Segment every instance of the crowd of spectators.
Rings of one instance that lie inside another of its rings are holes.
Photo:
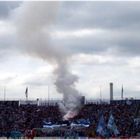
[[[54,131],[47,130],[43,129],[43,121],[46,121],[54,123],[58,123],[62,121],[63,117],[61,112],[60,111],[59,106],[34,106],[30,105],[18,106],[4,105],[0,105],[0,137],[8,137],[6,138],[13,137],[14,139],[14,134],[16,134],[16,138],[25,137],[29,138],[38,137],[50,137],[48,136],[55,137],[71,138],[84,137],[94,138],[101,137],[96,133],[96,129],[100,118],[100,115],[101,111],[104,117],[106,125],[107,123],[109,118],[110,112],[114,116],[116,125],[119,131],[120,132],[119,137],[130,138],[140,138],[139,134],[140,130],[140,125],[139,123],[135,123],[134,120],[136,116],[137,107],[138,105],[134,103],[132,104],[128,104],[124,103],[126,104],[88,104],[83,106],[75,117],[68,122],[71,122],[80,119],[85,119],[90,121],[90,125],[88,128],[84,128],[79,130],[71,130],[69,126],[69,124],[66,129],[60,130],[58,129]]]
[[[136,126],[135,122],[134,124],[134,119],[136,116],[137,104],[130,104],[132,105],[124,104],[107,104],[99,105],[95,104],[93,106],[92,104],[84,106],[76,117],[76,119],[83,118],[89,119],[92,124],[94,127],[95,134],[96,134],[96,130],[100,117],[99,118],[100,112],[102,112],[105,120],[106,125],[107,124],[109,119],[110,113],[112,113],[115,119],[115,122],[118,129],[120,133],[119,137],[120,136],[129,138],[130,137],[136,136],[139,131],[140,133],[140,124],[139,124]]]

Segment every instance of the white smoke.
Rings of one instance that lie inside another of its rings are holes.
[[[20,43],[20,47],[19,48],[23,50],[21,51],[29,55],[43,59],[48,61],[52,64],[57,66],[54,72],[57,78],[55,83],[57,91],[63,95],[64,104],[60,104],[61,109],[63,109],[63,112],[69,116],[70,112],[76,112],[80,104],[79,95],[78,91],[75,88],[75,82],[77,82],[78,78],[78,77],[72,74],[69,70],[69,65],[68,61],[71,55],[70,55],[66,49],[66,47],[52,45],[50,35],[49,36],[51,26],[55,23],[55,19],[59,5],[59,3],[57,2],[40,2],[35,1],[33,2],[25,2],[15,11],[16,19],[17,36]],[[65,117],[68,118],[70,117]]]

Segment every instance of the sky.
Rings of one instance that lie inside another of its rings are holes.
[[[62,2],[58,2],[57,10],[54,21],[50,27],[49,25],[49,35],[51,43],[56,46],[58,50],[66,48],[72,56],[69,58],[70,66],[70,71],[74,74],[78,76],[78,81],[76,84],[76,88],[80,93],[82,95],[89,99],[96,99],[100,98],[100,91],[101,89],[102,99],[109,99],[109,83],[113,81],[114,87],[114,98],[118,100],[121,96],[122,84],[124,91],[124,97],[127,98],[133,97],[134,98],[140,98],[140,57],[140,1],[134,2],[131,1],[127,2],[100,2],[90,1],[91,2],[80,1],[76,2],[64,1]],[[25,98],[25,91],[27,86],[29,90],[29,98],[34,99],[39,98],[48,99],[48,86],[50,97],[53,99],[62,98],[62,95],[56,91],[55,82],[55,76],[53,73],[55,66],[48,61],[30,55],[22,50],[22,48],[19,44],[18,35],[16,31],[17,25],[15,22],[15,15],[18,14],[18,10],[25,2],[7,1],[0,1],[0,99],[4,99],[4,88],[6,91],[6,98],[12,99]],[[44,5],[49,3],[44,1]]]

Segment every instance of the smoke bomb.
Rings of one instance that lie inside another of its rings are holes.
[[[58,2],[23,2],[22,6],[18,9],[17,9],[16,13],[18,13],[15,17],[17,25],[17,35],[19,42],[20,50],[26,54],[30,55],[31,56],[40,58],[56,66],[56,70],[55,68],[54,73],[56,75],[56,79],[55,86],[56,84],[56,89],[59,93],[63,94],[63,101],[65,102],[60,105],[60,109],[65,113],[64,119],[68,119],[75,116],[79,106],[80,106],[79,93],[76,89],[74,83],[78,81],[78,77],[70,72],[69,65],[68,61],[71,56],[67,50],[66,47],[59,46],[54,46],[51,41],[50,31],[50,27],[54,24],[55,24],[55,18],[57,14],[57,10],[59,6]]]

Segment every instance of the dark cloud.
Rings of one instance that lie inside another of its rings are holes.
[[[108,30],[98,35],[95,35],[85,36],[81,38],[80,37],[78,38],[74,36],[75,37],[69,38],[65,38],[62,40],[58,40],[57,39],[56,44],[63,45],[68,48],[70,52],[75,54],[77,53],[81,53],[98,54],[107,53],[112,55],[116,55],[131,56],[139,55],[140,53],[140,33],[137,32],[139,31],[133,32],[126,32]]]
[[[0,1],[0,18],[7,18],[9,15],[10,11],[18,7],[21,2],[22,1]]]
[[[67,47],[70,52],[75,54],[80,53],[87,53],[94,54],[92,53],[98,54],[107,53],[111,53],[111,55],[134,56],[140,54],[140,35],[139,31],[140,19],[140,2],[97,2],[93,1],[87,2],[82,1],[80,2],[60,2],[60,5],[57,17],[53,26],[54,30],[67,31],[73,31],[83,29],[99,29],[103,31],[103,33],[95,35],[86,36],[82,38],[71,37],[54,40],[52,41],[57,45]],[[21,2],[0,2],[0,17],[6,17],[10,11],[10,9],[14,9],[14,8],[18,7]],[[10,36],[7,40],[7,42],[5,38],[0,39],[0,44],[1,44],[0,48],[5,48],[12,45],[12,40]]]
[[[77,37],[70,38],[65,38],[62,40],[58,40],[58,44],[64,45],[66,47],[73,53],[82,53],[80,52],[87,53],[110,53],[114,55],[132,56],[139,55],[140,53],[140,35],[139,31],[140,19],[140,2],[94,2],[96,1],[85,2],[81,1],[83,2],[63,2],[60,7],[59,13],[54,28],[65,31],[73,31],[83,29],[99,29],[105,31],[105,33],[103,33],[96,35],[86,36],[82,38],[75,38]]]
[[[5,60],[9,60],[12,55],[15,55],[16,51],[17,53],[16,42],[15,44],[16,41],[14,35],[10,34],[12,35],[9,34],[5,34],[7,35],[0,35],[0,62]]]
[[[137,28],[140,22],[140,2],[93,2],[89,1],[91,2],[65,2],[63,3],[59,12],[60,16],[58,20],[58,27],[67,28],[67,29],[72,28],[70,29],[81,28],[89,28],[93,27],[100,28]]]

